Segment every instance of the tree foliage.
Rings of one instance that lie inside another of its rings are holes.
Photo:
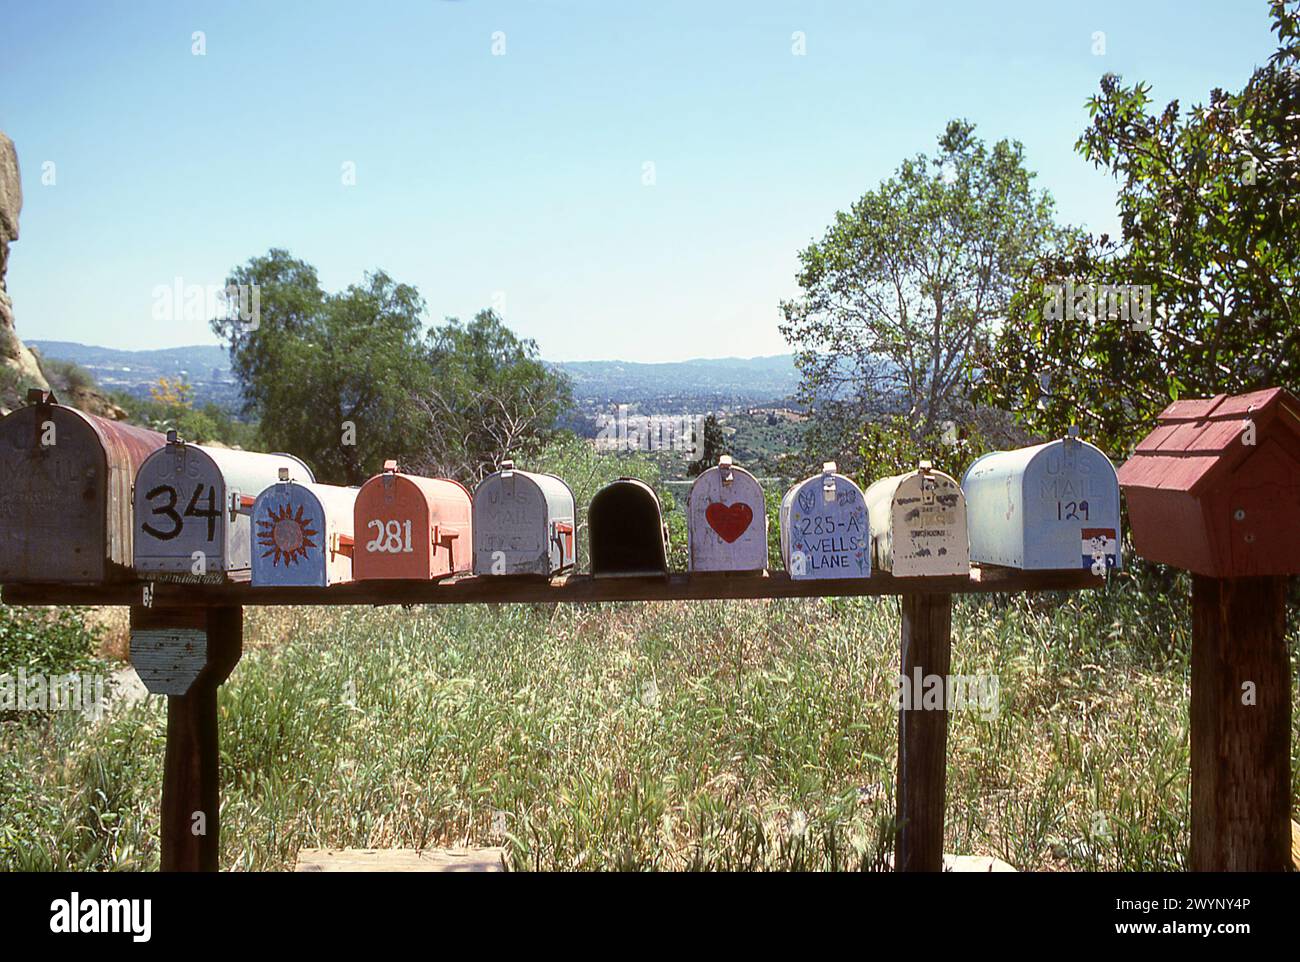
[[[800,253],[802,298],[782,303],[782,333],[794,346],[801,376],[800,401],[815,408],[818,416],[809,437],[812,461],[834,452],[853,467],[865,424],[897,413],[914,441],[933,436],[945,419],[968,419],[969,360],[1004,315],[1023,274],[1060,233],[1054,224],[1051,196],[1032,187],[1033,173],[1025,167],[1021,143],[1003,140],[988,148],[968,121],[953,120],[938,141],[938,154],[906,159],[893,176],[838,215],[823,237]]]
[[[1015,412],[1041,432],[1057,433],[1075,421],[1118,458],[1149,430],[1153,417],[1174,398],[1242,392],[1276,384],[1295,390],[1300,379],[1300,230],[1300,5],[1293,0],[1270,2],[1278,49],[1237,94],[1214,89],[1207,104],[1184,114],[1176,100],[1153,113],[1149,86],[1106,75],[1088,106],[1092,121],[1075,146],[1083,156],[1118,179],[1122,238],[1082,237],[1045,257],[1035,273],[1039,279],[1013,300],[1010,317],[984,362],[980,399]],[[1055,318],[1046,284],[1149,285],[1153,304],[1149,328],[1110,305]]]

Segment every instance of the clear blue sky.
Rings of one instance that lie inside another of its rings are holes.
[[[1273,50],[1265,0],[836,2],[570,0],[334,3],[0,2],[0,124],[18,147],[26,195],[19,240],[11,250],[9,286],[21,336],[138,348],[214,342],[204,323],[153,321],[153,289],[162,283],[221,284],[229,268],[278,245],[317,266],[326,289],[340,289],[378,266],[421,289],[433,321],[501,303],[506,321],[554,360],[618,358],[647,361],[784,352],[777,302],[796,293],[797,251],[908,154],[930,150],[948,118],[969,117],[986,139],[1017,138],[1068,222],[1115,232],[1114,183],[1074,154],[1073,143],[1086,122],[1085,102],[1106,70],[1152,83],[1157,101],[1204,102],[1211,87],[1237,88]],[[193,32],[205,32],[206,55],[191,54]],[[342,164],[356,164],[356,186],[342,184]],[[806,56],[792,54],[793,32],[806,36]],[[55,185],[40,183],[45,161],[55,163]],[[1106,54],[1092,53],[1095,31],[1105,32]],[[492,55],[496,31],[505,33],[505,56]],[[655,186],[643,186],[644,163],[654,163]]]

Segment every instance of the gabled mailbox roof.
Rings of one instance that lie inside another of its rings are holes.
[[[1258,432],[1266,431],[1276,419],[1279,427],[1300,436],[1300,401],[1284,389],[1271,388],[1238,396],[1218,395],[1209,399],[1184,400],[1171,403],[1157,418],[1157,426],[1137,447],[1133,456],[1119,469],[1120,486],[1198,493],[1212,480],[1228,474],[1256,449],[1241,442],[1247,420],[1254,420]]]

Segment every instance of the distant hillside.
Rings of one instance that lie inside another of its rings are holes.
[[[559,362],[550,365],[571,377],[579,410],[607,410],[611,404],[626,403],[646,412],[706,411],[778,401],[793,394],[799,382],[791,354],[752,358],[699,359],[666,363],[642,363],[619,361]],[[239,393],[225,348],[212,344],[167,349],[134,351],[84,345],[74,342],[37,340],[27,342],[47,358],[74,362],[87,369],[104,389],[144,397],[160,377],[183,378],[194,386],[195,402],[201,404],[211,401],[229,409],[238,403]]]

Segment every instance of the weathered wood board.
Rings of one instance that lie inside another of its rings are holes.
[[[338,849],[317,848],[299,850],[295,868],[295,872],[506,872],[504,848],[459,848],[418,850],[414,849]]]

